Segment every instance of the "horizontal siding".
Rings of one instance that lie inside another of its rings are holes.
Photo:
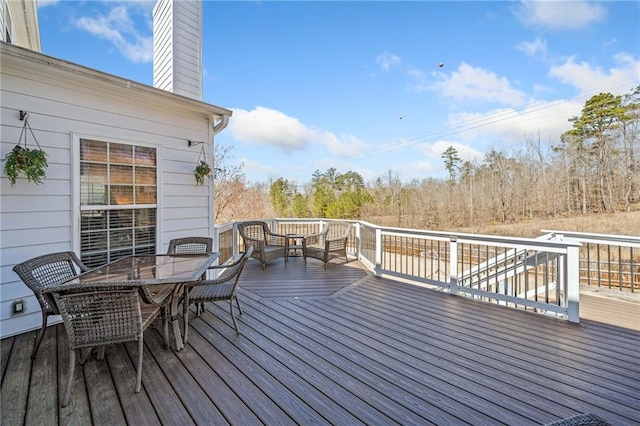
[[[199,99],[202,97],[201,32],[201,22],[202,6],[200,2],[177,2],[173,4],[175,8],[174,15],[173,54],[174,66],[173,84],[174,92]]]
[[[36,304],[38,303],[32,291],[20,281],[18,282],[11,282],[3,285],[2,291],[5,298],[13,299],[18,298],[33,298],[33,300]],[[2,267],[2,275],[8,275],[10,268],[8,267]]]
[[[205,207],[185,209],[179,207],[173,208],[167,208],[165,203],[165,208],[163,212],[164,215],[163,218],[165,221],[174,220],[179,220],[203,217],[207,215],[207,208]]]
[[[10,213],[3,211],[0,215],[0,222],[3,228],[13,229],[26,228],[39,229],[48,227],[47,223],[43,223],[40,213],[31,211],[17,212]],[[68,206],[65,210],[59,211],[48,211],[48,220],[53,223],[55,223],[59,226],[71,226],[69,215],[67,214]]]
[[[41,317],[39,304],[25,289],[11,268],[17,263],[41,254],[74,249],[78,243],[72,240],[73,220],[72,199],[75,186],[73,182],[72,143],[79,136],[114,142],[137,144],[155,147],[158,152],[158,207],[170,211],[166,215],[160,210],[158,249],[162,248],[174,235],[208,235],[210,227],[209,220],[212,209],[209,186],[195,187],[193,173],[202,146],[188,147],[187,140],[209,141],[208,114],[204,111],[200,114],[169,102],[157,102],[161,97],[118,86],[90,76],[85,77],[40,65],[25,70],[24,64],[3,58],[0,117],[2,125],[0,133],[0,156],[4,157],[16,144],[23,124],[18,118],[19,109],[28,111],[30,124],[41,147],[47,152],[49,165],[43,185],[34,185],[21,178],[13,188],[4,174],[0,179],[1,198],[0,213],[2,236],[0,243],[1,274],[0,295],[0,333],[4,337],[38,327]],[[27,312],[17,316],[11,316],[11,302],[18,297],[27,300]],[[209,143],[205,143],[205,149],[209,152]]]

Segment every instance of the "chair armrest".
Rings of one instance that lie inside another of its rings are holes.
[[[289,239],[289,237],[285,235],[281,234],[277,234],[269,232],[266,236],[267,242],[270,245],[272,245],[288,247]]]
[[[348,237],[338,237],[340,238],[327,239],[325,242],[325,246],[330,249],[335,249],[340,248],[340,249],[345,246],[348,240]]]
[[[313,234],[305,235],[302,242],[303,248],[307,246],[308,245],[319,244],[321,237],[325,234],[321,233],[315,233],[317,234]]]
[[[261,239],[256,239],[245,237],[243,239],[245,246],[251,246],[260,249],[265,245],[265,242]]]
[[[79,258],[76,254],[75,252],[71,251],[67,252],[69,253],[73,260],[76,264],[81,272],[87,272],[89,269]]]

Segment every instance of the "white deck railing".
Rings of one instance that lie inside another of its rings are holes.
[[[598,249],[599,256],[606,244],[615,247],[627,245],[630,249],[630,261],[619,260],[619,265],[628,265],[632,290],[636,279],[640,281],[640,271],[633,272],[640,262],[634,261],[633,247],[640,253],[640,238],[630,237],[602,236],[555,231],[545,231],[546,235],[536,239],[432,231],[378,226],[364,221],[350,221],[354,227],[348,243],[348,251],[377,276],[394,278],[418,284],[432,286],[453,294],[500,304],[505,306],[558,316],[573,322],[579,322],[579,287],[584,278],[580,278],[585,268],[585,260],[580,258],[581,243],[589,244],[594,241],[602,246]],[[269,219],[268,223],[274,231],[283,234],[310,234],[320,230],[326,219]],[[223,259],[237,253],[241,245],[234,222],[215,226],[214,246]],[[608,273],[608,280],[612,279],[613,273]]]
[[[566,239],[571,239],[581,243],[580,252],[579,272],[581,285],[595,286],[632,292],[640,292],[640,237],[562,231],[542,230],[550,236],[561,235]]]

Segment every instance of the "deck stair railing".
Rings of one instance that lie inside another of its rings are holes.
[[[519,274],[529,274],[538,267],[546,265],[556,260],[560,256],[556,253],[540,252],[533,252],[523,249],[521,250],[510,250],[506,253],[483,262],[464,271],[458,279],[458,285],[463,286],[475,286],[479,288],[486,289],[506,279],[511,279],[515,277]]]
[[[520,274],[527,274],[524,276],[535,276],[535,269],[552,264],[558,257],[558,253],[541,252],[524,249],[510,249],[504,253],[484,261],[480,261],[475,265],[463,271],[461,275],[458,279],[458,285],[463,286],[475,287],[486,290],[497,285],[504,280],[512,280]],[[528,298],[538,292],[537,288],[525,289],[525,292],[518,295],[518,297]],[[552,240],[555,234],[548,234],[537,237],[538,240]],[[548,284],[551,290],[556,290],[555,281]]]
[[[570,238],[581,243],[579,254],[579,279],[581,285],[604,288],[626,292],[640,292],[640,237],[562,231],[542,230],[549,236],[562,235],[566,238]]]

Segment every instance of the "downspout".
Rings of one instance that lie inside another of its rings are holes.
[[[222,115],[217,123],[214,120],[210,129],[210,139],[211,143],[210,148],[211,157],[213,161],[214,171],[216,168],[214,152],[215,154],[215,136],[227,127],[229,120],[229,115]],[[210,186],[211,208],[210,212],[211,216],[209,222],[209,235],[214,237],[213,246],[214,244],[213,251],[219,251],[219,242],[215,234],[215,201],[214,191],[215,179]]]

